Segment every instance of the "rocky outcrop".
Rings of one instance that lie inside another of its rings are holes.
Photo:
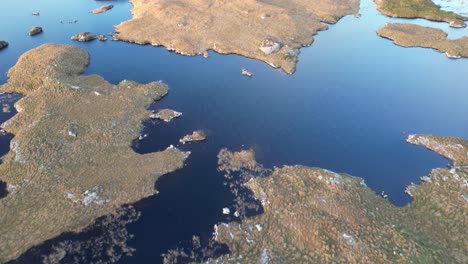
[[[450,27],[457,28],[465,28],[467,26],[465,22],[462,20],[458,19],[453,21],[452,21],[449,23]]]
[[[98,14],[103,13],[108,11],[114,7],[112,4],[108,4],[110,5],[106,5],[98,8],[94,10],[90,11],[90,13],[94,14]]]
[[[86,42],[94,40],[98,37],[92,33],[88,32],[84,32],[80,33],[71,37],[71,40],[82,42]]]
[[[162,109],[155,113],[151,114],[150,118],[155,119],[159,119],[166,122],[170,122],[173,119],[182,116],[182,113],[175,111],[171,109]]]
[[[241,74],[248,77],[252,77],[254,75],[247,69],[243,68],[242,70],[241,68]]]
[[[0,41],[0,50],[7,47],[9,44],[8,42],[4,41]]]
[[[195,131],[191,134],[185,136],[181,139],[178,141],[183,144],[184,144],[188,142],[198,141],[202,141],[206,140],[206,135],[203,130],[199,130]]]
[[[34,36],[39,34],[43,32],[43,31],[42,27],[36,26],[32,28],[29,33],[29,36]]]

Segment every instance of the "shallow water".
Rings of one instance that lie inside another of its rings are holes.
[[[169,123],[147,122],[143,132],[149,135],[139,143],[138,152],[156,151],[178,142],[179,138],[197,129],[204,129],[208,135],[207,141],[179,146],[183,150],[193,151],[184,169],[161,178],[156,185],[161,194],[143,200],[134,206],[143,213],[140,220],[130,225],[129,229],[135,236],[130,245],[137,249],[135,256],[123,259],[122,263],[152,263],[160,261],[160,254],[197,234],[206,237],[210,236],[213,224],[224,219],[220,208],[230,205],[232,197],[222,185],[222,177],[216,170],[218,151],[225,146],[235,150],[245,147],[254,147],[259,161],[269,167],[285,164],[300,164],[321,167],[362,177],[377,192],[385,191],[393,203],[402,206],[411,200],[403,191],[410,182],[417,182],[433,168],[447,165],[448,161],[424,149],[404,143],[406,133],[427,133],[468,138],[468,88],[468,59],[450,60],[445,55],[429,49],[401,48],[377,36],[375,31],[387,22],[409,22],[402,19],[389,19],[379,14],[370,0],[362,2],[361,18],[347,17],[317,36],[313,45],[302,50],[296,74],[288,75],[261,62],[234,55],[220,55],[210,51],[210,58],[180,56],[160,48],[109,41],[105,42],[77,43],[69,40],[71,35],[84,31],[106,33],[113,30],[112,26],[130,18],[130,4],[124,1],[113,1],[115,8],[105,14],[95,15],[86,13],[103,4],[95,1],[56,0],[52,1],[9,1],[4,3],[0,13],[1,26],[7,21],[17,21],[14,27],[2,27],[0,38],[10,42],[10,46],[0,52],[0,72],[6,72],[23,52],[47,42],[71,44],[84,48],[91,53],[91,63],[85,74],[97,73],[113,83],[126,79],[144,82],[163,80],[171,87],[168,97],[150,107],[155,110],[168,107],[183,112],[183,116]],[[468,29],[452,29],[445,24],[410,19],[411,23],[434,26],[446,30],[452,38],[468,35]],[[44,26],[44,33],[32,38],[27,35],[30,28],[36,25]],[[240,76],[240,69],[246,67],[255,75],[251,78]],[[31,16],[32,11],[41,11],[40,17]],[[6,75],[0,75],[0,84],[7,80]],[[67,24],[74,19],[79,21],[75,24]]]

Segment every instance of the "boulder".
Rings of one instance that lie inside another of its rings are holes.
[[[71,40],[83,42],[91,41],[96,39],[96,35],[92,34],[94,33],[87,32],[83,32],[81,33],[80,33],[71,37]]]
[[[43,32],[43,29],[41,27],[37,26],[36,26],[32,28],[29,33],[29,36],[34,36],[39,34]]]
[[[8,42],[4,41],[0,41],[0,50],[8,46],[9,45]]]

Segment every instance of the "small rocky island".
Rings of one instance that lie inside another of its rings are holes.
[[[159,119],[166,122],[170,122],[173,119],[182,116],[182,113],[175,111],[171,109],[164,109],[160,110],[156,113],[150,115],[150,118],[155,119]]]
[[[188,142],[201,141],[207,140],[206,139],[206,135],[204,131],[200,130],[196,130],[191,134],[185,136],[181,139],[178,141],[183,144],[184,144]]]
[[[96,35],[90,32],[84,32],[77,34],[71,37],[71,40],[82,42],[86,42],[94,40],[97,38]]]
[[[272,1],[250,1],[242,0],[220,1],[185,1],[145,0],[131,0],[133,18],[116,26],[116,39],[144,45],[149,44],[156,46],[163,46],[178,53],[186,55],[206,55],[209,49],[224,54],[237,54],[263,61],[276,68],[280,68],[289,74],[294,72],[298,59],[299,49],[312,43],[313,37],[318,31],[328,29],[327,24],[336,23],[341,17],[352,14],[357,14],[359,10],[359,0],[336,0],[320,1],[298,0]]]
[[[7,47],[9,44],[8,42],[1,40],[0,41],[0,50],[2,50],[2,49]]]
[[[410,185],[405,191],[415,199],[408,205],[402,208],[396,207],[367,187],[363,179],[318,168],[299,166],[286,166],[267,169],[255,161],[255,153],[251,150],[233,152],[223,149],[218,155],[218,170],[224,173],[227,185],[237,197],[232,208],[225,208],[222,212],[235,211],[234,216],[242,220],[214,225],[214,240],[229,247],[230,254],[215,258],[204,257],[204,263],[410,263],[414,260],[420,260],[426,263],[468,263],[468,256],[466,223],[468,208],[468,141],[463,139],[425,135],[409,135],[408,142],[426,147],[452,160],[454,164],[449,168],[439,168],[432,170],[428,176],[421,177],[420,185]],[[193,254],[174,250],[165,255],[165,263],[178,260],[191,261],[198,259]],[[261,207],[257,214],[246,216],[246,211]],[[214,252],[207,249],[205,253]]]
[[[29,36],[34,36],[39,34],[43,32],[43,31],[42,27],[36,26],[32,28],[29,33]]]
[[[377,34],[382,37],[392,40],[396,44],[405,47],[421,47],[434,49],[444,53],[450,58],[457,58],[468,57],[468,37],[464,37],[452,40],[447,38],[448,34],[439,29],[421,26],[413,24],[387,23],[384,27],[378,30]]]
[[[96,9],[95,9],[91,11],[89,12],[93,14],[98,14],[103,13],[108,11],[114,7],[112,4],[108,4],[110,5],[105,5]]]
[[[0,200],[0,262],[14,259],[31,247],[68,231],[78,231],[93,223],[97,218],[111,213],[124,204],[130,204],[156,193],[154,185],[158,177],[183,167],[187,154],[175,148],[169,148],[163,151],[141,155],[134,152],[130,145],[140,132],[142,122],[151,113],[145,108],[168,93],[168,87],[160,82],[141,84],[131,81],[123,81],[116,85],[111,84],[98,75],[80,76],[89,62],[89,55],[85,50],[70,46],[46,44],[21,55],[16,65],[8,71],[9,80],[0,90],[6,93],[21,93],[24,97],[15,104],[18,114],[3,124],[2,128],[15,135],[10,145],[11,151],[3,158],[0,167],[0,181],[7,184],[8,195]]]

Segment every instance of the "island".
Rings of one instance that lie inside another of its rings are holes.
[[[454,27],[462,27],[466,26],[463,20],[467,20],[468,18],[457,14],[452,12],[445,11],[440,9],[440,7],[430,0],[373,0],[376,4],[379,11],[385,15],[392,17],[407,18],[422,18],[430,20],[450,23]]]
[[[169,109],[165,108],[167,109],[162,109],[160,110],[156,113],[150,115],[150,118],[155,119],[159,119],[165,122],[169,122],[173,119],[182,116],[182,113]]]
[[[112,4],[108,4],[110,5],[105,5],[96,9],[95,9],[91,11],[89,12],[93,14],[98,14],[103,13],[108,11],[114,7]]]
[[[163,46],[172,51],[186,55],[207,55],[207,50],[213,50],[222,54],[237,54],[263,61],[276,68],[280,68],[287,73],[294,73],[300,48],[311,45],[314,36],[318,31],[328,29],[327,24],[336,23],[341,17],[351,14],[357,14],[359,10],[359,0],[333,0],[319,1],[297,0],[272,0],[266,1],[244,0],[224,0],[214,1],[192,0],[173,1],[157,0],[131,0],[133,18],[116,26],[114,38],[120,40],[144,45]]]
[[[226,184],[236,196],[236,203],[223,211],[235,211],[233,222],[215,224],[213,239],[217,242],[228,246],[230,253],[222,256],[206,257],[210,250],[205,250],[203,263],[413,263],[467,263],[468,257],[466,222],[468,209],[468,141],[464,139],[426,135],[409,135],[407,141],[430,149],[453,161],[451,167],[433,169],[428,176],[422,176],[420,185],[411,184],[405,191],[415,199],[404,207],[396,207],[368,187],[363,179],[342,173],[337,173],[324,169],[307,167],[299,165],[267,168],[256,162],[254,150],[232,152],[224,148],[218,155],[218,170],[224,174]],[[201,261],[190,253],[182,254],[172,251],[164,256],[166,263],[179,260],[188,261]],[[257,207],[256,213],[251,212]]]
[[[464,37],[452,40],[447,38],[448,35],[443,30],[411,24],[391,23],[387,23],[384,27],[378,30],[377,34],[382,37],[392,40],[396,44],[405,47],[421,47],[434,49],[444,53],[450,58],[457,58],[468,57],[468,37]]]
[[[200,130],[196,130],[191,134],[186,135],[181,139],[178,141],[183,144],[184,144],[188,142],[202,141],[206,140],[206,134],[204,131]]]
[[[91,224],[99,217],[112,214],[124,204],[131,204],[145,197],[155,194],[155,182],[160,176],[182,168],[188,154],[172,147],[162,151],[140,155],[131,148],[131,143],[140,133],[143,121],[149,117],[148,106],[168,94],[168,86],[160,82],[141,84],[126,79],[115,86],[97,75],[80,75],[89,63],[89,54],[85,51],[73,46],[46,44],[25,53],[8,72],[9,81],[0,88],[3,93],[20,93],[24,97],[14,104],[19,113],[0,126],[14,136],[10,144],[11,151],[3,157],[0,167],[0,181],[7,185],[8,195],[0,200],[0,263],[14,259],[31,247],[66,232],[78,232]]]
[[[39,34],[43,32],[43,31],[42,27],[36,26],[32,28],[28,34],[30,35],[28,36],[34,36]]]

